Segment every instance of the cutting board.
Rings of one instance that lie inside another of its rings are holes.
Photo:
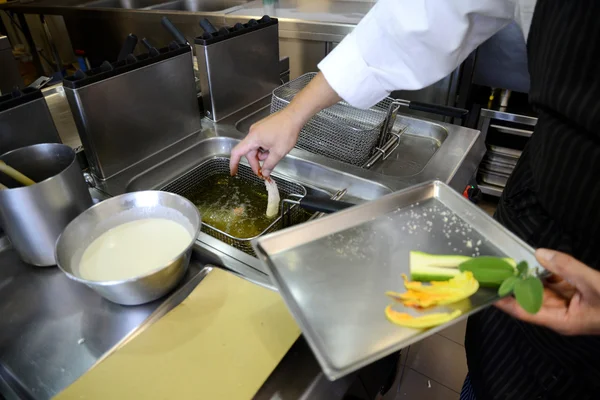
[[[255,394],[299,336],[300,331],[277,293],[251,283],[222,270],[214,269],[181,304],[88,372],[57,396],[58,399],[249,399]]]

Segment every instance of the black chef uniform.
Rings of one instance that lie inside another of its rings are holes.
[[[496,219],[532,246],[550,248],[568,253],[595,269],[600,267],[600,0],[538,0],[528,39],[529,70],[531,79],[530,101],[539,116],[535,131],[506,187],[497,211]],[[547,329],[515,320],[493,306],[469,319],[465,343],[471,383],[477,400],[500,399],[579,399],[600,399],[600,336],[565,337]]]

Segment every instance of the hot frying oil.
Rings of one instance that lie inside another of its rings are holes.
[[[185,196],[197,206],[201,213],[202,222],[207,224],[237,238],[251,238],[260,234],[272,224],[276,217],[270,218],[266,217],[267,199],[267,192],[265,186],[244,180],[238,177],[218,174],[206,179],[200,186]]]

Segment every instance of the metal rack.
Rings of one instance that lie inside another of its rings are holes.
[[[366,110],[356,108],[343,101],[321,111],[311,118],[301,131],[296,147],[354,165],[368,168],[381,157],[386,158],[397,146],[404,129],[396,132],[391,132],[398,111],[406,102],[386,98],[371,108]],[[298,93],[315,77],[317,73],[308,73],[274,90],[272,96],[271,113],[277,112],[285,108]]]
[[[491,134],[508,135],[521,138],[521,142],[529,138],[533,132],[533,128],[537,122],[537,118],[528,116],[487,109],[482,109],[480,114],[479,127],[486,141],[488,150],[481,163],[478,170],[477,177],[478,186],[483,193],[494,196],[499,197],[502,193],[510,175],[514,169],[522,153],[522,148],[518,149],[512,148],[507,145],[501,145],[493,144],[488,140]]]

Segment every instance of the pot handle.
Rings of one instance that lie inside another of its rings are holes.
[[[356,204],[315,196],[307,195],[298,201],[298,205],[304,209],[315,212],[332,213],[343,210],[350,207],[354,206]]]
[[[465,109],[448,106],[427,103],[415,101],[409,101],[408,108],[413,110],[426,112],[434,114],[457,118],[463,118],[470,112]]]

